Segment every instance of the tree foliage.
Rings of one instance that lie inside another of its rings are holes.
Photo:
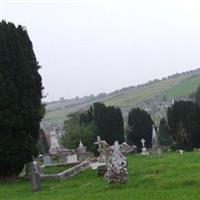
[[[128,115],[128,130],[127,135],[128,143],[136,145],[138,149],[138,151],[140,151],[142,147],[141,140],[143,138],[146,140],[145,145],[147,148],[151,147],[152,133],[152,128],[153,122],[150,115],[144,110],[142,110],[138,108],[135,108],[131,110]]]
[[[121,144],[124,140],[124,130],[123,119],[122,114],[120,109],[115,107],[111,106],[106,107],[103,103],[96,103],[85,112],[81,113],[75,113],[70,115],[68,120],[65,121],[65,133],[61,140],[63,145],[68,148],[76,148],[79,143],[80,138],[84,145],[90,150],[94,152],[96,151],[96,147],[94,143],[99,135],[102,139],[107,141],[112,146],[117,139]]]
[[[162,118],[160,121],[158,135],[159,141],[161,146],[163,146],[170,147],[172,144],[172,136],[170,134],[169,128],[167,122],[165,118]]]
[[[47,139],[43,130],[41,128],[40,131],[39,137],[37,143],[38,153],[43,154],[48,154],[49,150],[49,146],[47,140]]]
[[[93,119],[95,124],[97,128],[97,135],[99,135],[102,139],[106,140],[108,144],[113,145],[116,140],[120,143],[122,143],[124,140],[124,124],[122,114],[120,109],[116,107],[112,106],[110,106],[106,107],[104,104],[100,103],[95,103],[92,110],[92,108],[91,107],[90,111],[93,111],[93,117],[90,119]]]
[[[198,87],[196,92],[194,96],[195,96],[195,101],[199,107],[200,105],[200,87]]]
[[[37,154],[36,144],[38,139],[39,131],[39,123],[44,113],[44,108],[41,103],[42,93],[42,88],[41,77],[38,72],[40,66],[39,66],[34,53],[32,45],[26,30],[21,26],[15,27],[14,24],[3,21],[0,24],[0,99],[0,177],[15,176],[20,172],[24,164],[32,159],[32,155]]]
[[[80,121],[80,115],[79,113],[75,113],[70,115],[69,114],[69,119],[65,121],[64,127],[65,133],[62,137],[61,140],[62,145],[67,148],[74,149],[75,149],[78,147],[80,139],[85,146],[86,146],[89,151],[95,151],[96,147],[97,146],[93,144],[96,140],[96,127],[94,123],[92,122],[88,124],[81,124]]]
[[[191,150],[194,148],[199,148],[200,146],[200,110],[199,106],[195,103],[191,101],[177,101],[179,102],[175,102],[173,106],[169,108],[168,107],[167,116],[168,123],[170,130],[170,134],[172,134],[173,138],[176,143],[176,148],[179,148],[187,150]]]

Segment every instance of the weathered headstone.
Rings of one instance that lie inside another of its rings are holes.
[[[154,125],[152,125],[152,146],[151,153],[159,155],[162,153],[159,143],[158,138],[158,136],[155,129]]]
[[[128,176],[127,161],[125,157],[124,157],[120,151],[120,147],[118,141],[116,141],[113,147],[113,150],[111,155],[107,162],[107,171],[105,175],[106,178],[108,183],[126,183],[128,180]]]
[[[39,173],[37,163],[36,161],[32,161],[34,162],[30,163],[29,167],[30,166],[29,170],[30,168],[30,175],[31,175],[30,177],[32,189],[33,192],[36,192],[41,190],[41,184],[40,171]]]
[[[79,154],[85,154],[87,152],[87,148],[83,145],[82,141],[80,139],[79,147],[78,145],[77,152]]]
[[[77,156],[79,161],[84,161],[90,159],[94,157],[94,153],[92,152],[87,151],[87,147],[84,146],[81,140],[80,141],[79,146],[77,148]]]
[[[125,142],[120,145],[120,149],[121,153],[125,155],[128,154],[135,152],[137,148],[135,145],[132,146],[128,144]]]
[[[98,169],[98,175],[100,176],[104,176],[107,171],[107,162],[109,157],[110,157],[112,150],[110,146],[105,142],[107,141],[102,141],[100,137],[101,136],[97,136],[97,142],[94,143],[98,145],[98,149],[97,150],[99,153],[100,154],[98,158],[99,166],[97,167]]]
[[[74,163],[78,161],[77,156],[77,154],[70,154],[72,155],[67,155],[67,163]]]
[[[52,161],[50,156],[48,155],[43,155],[43,161],[44,165],[48,165],[52,164]]]

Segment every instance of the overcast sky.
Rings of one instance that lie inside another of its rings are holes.
[[[70,98],[77,96],[82,96],[104,92],[108,92],[128,86],[135,85],[146,82],[152,79],[160,78],[174,73],[200,68],[200,0],[104,0],[57,0],[53,1],[49,0],[29,0],[23,1],[13,0],[0,0],[0,18],[9,21],[26,26],[30,37],[33,43],[35,54],[42,68],[40,72],[42,76],[45,89],[44,94],[48,95],[45,101],[56,100],[61,97]]]

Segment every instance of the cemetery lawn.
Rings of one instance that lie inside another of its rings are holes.
[[[107,185],[103,177],[97,177],[96,171],[90,170],[83,172],[76,176],[64,181],[42,181],[42,192],[32,193],[29,181],[21,180],[14,182],[0,183],[0,200],[76,200],[110,200],[114,199],[119,200],[196,200],[200,199],[200,152],[192,152],[190,153],[184,153],[182,156],[178,153],[166,153],[160,157],[153,156],[143,157],[140,155],[132,155],[128,156],[129,174],[129,183],[122,185]]]
[[[46,174],[54,174],[62,172],[72,167],[72,165],[68,165],[64,166],[60,166],[46,167],[43,169],[43,173]]]

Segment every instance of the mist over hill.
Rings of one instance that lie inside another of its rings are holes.
[[[72,99],[66,99],[62,98],[58,101],[51,102],[47,103],[45,119],[63,121],[66,119],[68,114],[79,111],[83,111],[96,102],[102,102],[108,105],[113,105],[121,108],[125,119],[129,110],[133,107],[139,107],[148,111],[152,116],[155,121],[158,121],[165,113],[167,107],[170,106],[172,99],[188,99],[190,94],[194,92],[200,84],[200,69],[194,70],[178,73],[159,79],[152,80],[146,83],[135,86],[132,86],[120,89],[107,94],[105,93],[98,94],[97,96],[92,95],[83,97],[81,98],[77,97]]]

